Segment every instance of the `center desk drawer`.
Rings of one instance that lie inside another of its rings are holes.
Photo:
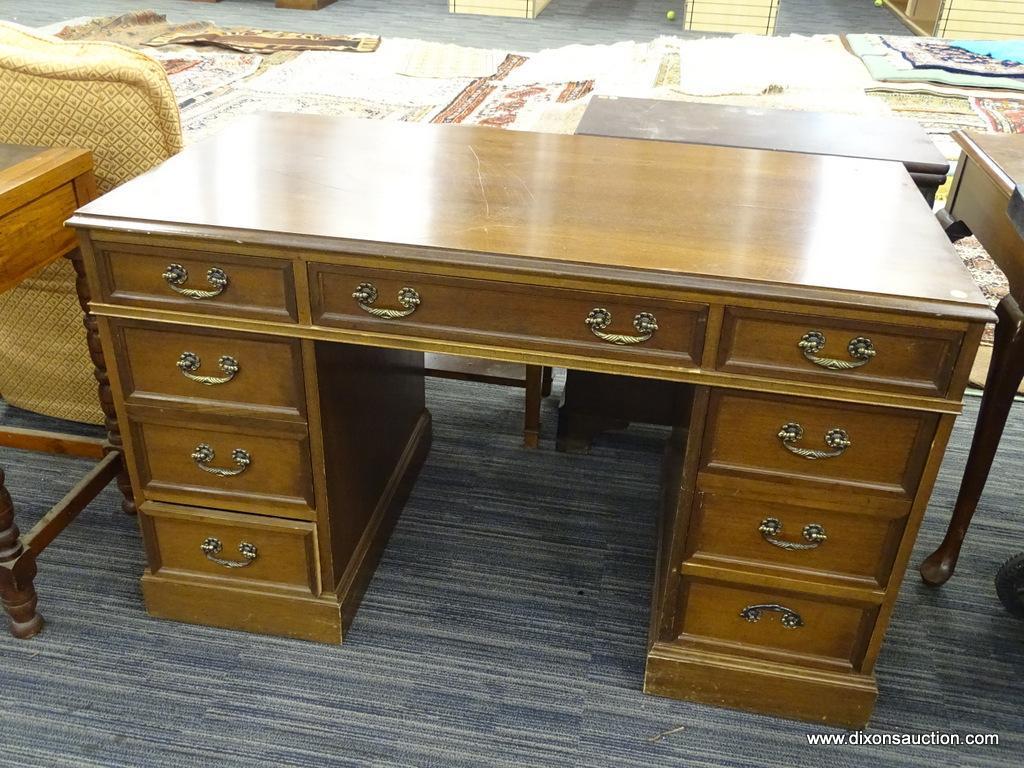
[[[828,318],[728,307],[724,317],[717,366],[720,371],[776,378],[804,380],[836,385],[908,392],[928,396],[943,396],[947,392],[963,336],[961,332],[872,323],[835,317]]]
[[[297,318],[292,264],[289,260],[130,245],[97,243],[97,262],[103,300],[109,303],[152,307],[196,313],[295,322]]]
[[[841,491],[866,491],[913,499],[937,427],[938,415],[926,412],[717,389],[712,394],[702,456],[705,471],[734,473],[771,480],[791,486],[804,486],[801,497],[813,502],[816,495]]]
[[[701,354],[707,313],[704,305],[568,289],[531,287],[508,283],[359,267],[311,264],[310,277],[314,323],[323,325],[504,346],[525,346],[587,356],[619,357],[678,366],[696,366]]]
[[[193,576],[221,578],[247,582],[253,586],[271,586],[319,594],[315,523],[269,518],[210,510],[193,510],[149,502],[142,507],[142,523],[147,532],[152,573],[171,572]]]
[[[217,507],[230,510],[311,520],[315,518],[307,429],[303,423],[267,422],[265,427],[244,427],[144,413],[130,416],[133,453],[143,494],[149,499],[202,507]],[[144,409],[134,407],[129,414],[137,414]]]
[[[166,403],[167,401],[216,403],[222,407],[233,405],[302,418],[305,410],[300,346],[296,340],[247,334],[125,321],[118,321],[113,325],[115,342],[124,352],[120,355],[122,388],[128,402]]]

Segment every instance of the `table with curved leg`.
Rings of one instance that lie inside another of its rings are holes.
[[[1015,187],[1024,181],[1024,135],[1006,134],[971,134],[956,132],[954,137],[963,150],[946,206],[937,215],[952,240],[974,234],[1008,278],[1011,293],[999,302],[996,312],[998,318],[991,360],[971,449],[951,521],[942,543],[920,566],[923,581],[932,586],[942,585],[952,576],[967,532],[986,482],[1010,409],[1024,374],[1024,314],[1020,308],[1024,298],[1024,241],[1006,212]]]

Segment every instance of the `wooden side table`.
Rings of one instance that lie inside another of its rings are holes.
[[[1024,298],[1024,242],[1006,213],[1014,188],[1024,182],[1024,136],[1012,134],[974,134],[957,132],[952,135],[963,150],[945,208],[937,216],[953,241],[973,233],[1009,280],[1010,292],[995,309],[998,318],[991,361],[971,448],[952,518],[942,544],[921,564],[920,573],[926,583],[935,587],[945,583],[953,574],[965,536],[983,490],[1016,393],[1024,375],[1024,314],[1021,309]]]
[[[115,476],[126,497],[126,511],[134,511],[129,480],[122,470],[121,443],[95,321],[86,311],[89,297],[75,232],[63,226],[76,209],[97,196],[90,152],[76,149],[30,147],[0,144],[0,294],[60,257],[72,258],[78,277],[78,297],[85,315],[86,338],[94,365],[108,432],[108,441],[26,429],[0,428],[0,446],[10,447],[97,459],[96,466],[24,536],[15,524],[13,504],[5,485],[5,474],[0,467],[0,603],[10,618],[11,633],[17,638],[28,638],[40,632],[44,622],[36,610],[37,596],[34,587],[37,556]]]

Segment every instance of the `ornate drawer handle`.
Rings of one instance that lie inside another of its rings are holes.
[[[775,538],[782,531],[782,524],[778,519],[770,517],[763,519],[758,529],[765,541],[775,546],[788,550],[804,550],[815,549],[827,540],[827,535],[822,525],[815,523],[811,523],[803,527],[802,534],[807,543],[788,541]]]
[[[592,309],[585,320],[585,324],[589,327],[594,335],[603,340],[616,345],[627,345],[643,343],[649,340],[658,329],[657,321],[653,314],[646,312],[640,312],[634,317],[633,326],[640,335],[635,336],[605,333],[604,329],[612,323],[612,314],[606,309],[601,307]]]
[[[357,301],[361,309],[374,316],[385,319],[396,319],[406,317],[414,313],[421,302],[420,296],[414,288],[404,287],[398,292],[398,300],[403,310],[380,308],[371,306],[378,297],[378,292],[374,284],[365,282],[358,285],[352,295]]]
[[[756,604],[747,606],[741,610],[739,615],[747,621],[753,623],[759,621],[763,612],[767,611],[781,613],[780,621],[783,626],[788,629],[796,629],[804,626],[804,621],[800,615],[795,611],[779,604]]]
[[[231,381],[239,371],[239,364],[234,358],[226,355],[219,357],[218,366],[225,376],[212,376],[198,375],[194,372],[201,367],[201,361],[197,354],[187,351],[182,353],[176,364],[177,367],[185,377],[195,382],[205,385],[216,385],[225,384]]]
[[[215,456],[213,448],[209,444],[202,443],[197,446],[190,456],[201,470],[222,477],[227,477],[239,475],[249,467],[252,461],[251,456],[246,450],[237,448],[232,451],[232,459],[236,466],[233,470],[208,466]]]
[[[791,422],[784,425],[779,431],[778,436],[785,448],[794,454],[810,460],[838,457],[844,453],[852,444],[846,431],[839,428],[832,428],[827,431],[824,437],[825,444],[832,450],[826,451],[798,447],[796,443],[803,437],[804,431],[800,424]]]
[[[197,300],[213,298],[221,294],[228,285],[228,278],[224,270],[218,267],[211,267],[206,274],[206,278],[209,284],[213,286],[213,290],[202,290],[182,287],[188,281],[188,271],[180,264],[172,263],[167,267],[162,276],[172,289],[182,295]]]
[[[854,360],[843,360],[816,356],[824,348],[826,341],[824,334],[818,331],[810,331],[802,337],[798,344],[805,358],[815,364],[830,370],[850,370],[867,364],[876,355],[876,351],[871,340],[865,337],[855,337],[848,343],[847,348],[850,355]]]
[[[222,550],[222,544],[220,540],[214,537],[207,537],[201,545],[201,549],[209,561],[227,568],[244,568],[252,564],[258,558],[258,551],[256,546],[248,542],[241,542],[237,548],[244,560],[236,561],[223,559],[217,556]]]

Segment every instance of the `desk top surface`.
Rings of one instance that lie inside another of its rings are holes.
[[[166,234],[274,245],[324,242],[343,250],[346,243],[379,243],[435,251],[440,261],[457,252],[462,260],[503,256],[584,278],[589,270],[612,268],[623,275],[656,273],[700,287],[702,279],[768,284],[795,292],[818,289],[984,308],[984,299],[902,166],[890,162],[634,140],[503,131],[489,128],[377,122],[304,115],[266,114],[244,119],[81,209],[71,223],[90,228],[139,231],[154,223]]]
[[[576,131],[580,134],[680,142],[897,161],[913,172],[941,176],[948,174],[949,164],[916,120],[888,117],[871,117],[636,98],[598,96],[591,100]]]
[[[24,161],[45,151],[45,148],[40,147],[0,143],[0,174],[8,169],[19,164]]]

